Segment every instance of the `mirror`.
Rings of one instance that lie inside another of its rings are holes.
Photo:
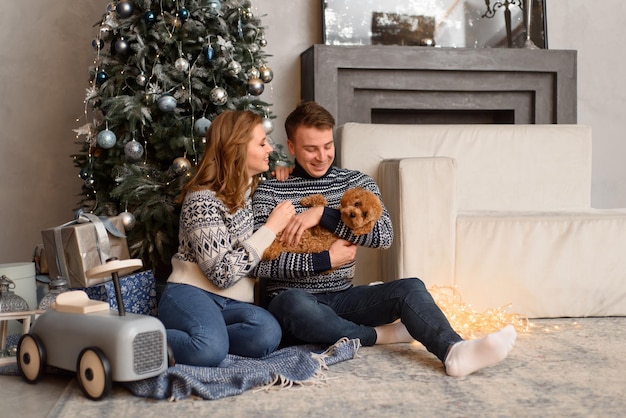
[[[322,0],[324,43],[328,45],[410,45],[469,48],[521,47],[528,46],[525,6],[530,2],[530,39],[534,45],[540,48],[547,48],[545,13],[545,0],[506,0],[502,1],[478,0]]]

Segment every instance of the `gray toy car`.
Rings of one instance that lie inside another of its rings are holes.
[[[124,382],[140,380],[161,374],[168,368],[168,352],[165,329],[162,323],[155,317],[124,312],[117,272],[134,264],[141,268],[141,260],[112,260],[101,266],[94,272],[90,271],[93,278],[95,274],[112,273],[118,304],[118,311],[111,310],[108,303],[89,299],[84,291],[71,291],[60,294],[51,308],[36,319],[28,333],[23,335],[18,343],[17,362],[19,369],[26,382],[35,383],[44,375],[46,366],[53,366],[57,368],[76,372],[79,385],[86,397],[93,400],[100,400],[108,395],[113,382]]]

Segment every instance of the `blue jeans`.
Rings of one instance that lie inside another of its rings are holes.
[[[225,358],[228,353],[246,357],[259,358],[269,354],[275,350],[280,343],[282,335],[280,326],[274,317],[266,310],[255,305],[219,296],[190,285],[169,283],[164,290],[159,303],[158,316],[166,328],[167,340],[177,363],[198,366],[210,367],[219,365]]]
[[[277,318],[281,325],[286,338],[306,343],[333,344],[342,337],[359,338],[364,346],[374,345],[377,337],[374,327],[393,322],[399,318],[412,336],[443,362],[451,345],[463,339],[453,330],[445,316],[436,304],[422,281],[416,278],[407,278],[372,286],[356,286],[343,291],[315,294],[298,289],[288,289],[273,297],[270,302],[268,309]]]

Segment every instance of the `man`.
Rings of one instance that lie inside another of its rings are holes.
[[[297,216],[283,231],[281,239],[287,242],[298,242],[303,231],[318,224],[340,237],[328,251],[312,254],[281,253],[278,259],[261,262],[256,271],[258,277],[266,279],[269,302],[268,309],[278,320],[286,336],[304,343],[333,344],[342,337],[359,338],[364,346],[412,341],[417,340],[441,360],[448,375],[461,377],[502,361],[508,354],[515,343],[516,333],[511,325],[480,339],[465,341],[454,331],[420,279],[416,278],[401,279],[373,286],[353,286],[354,260],[358,246],[377,248],[387,248],[392,244],[393,230],[389,215],[383,203],[383,213],[371,233],[355,237],[341,220],[337,209],[341,196],[348,188],[361,187],[371,191],[381,198],[379,190],[373,179],[362,173],[333,166],[335,152],[333,134],[335,119],[326,109],[314,102],[302,102],[287,118],[285,123],[288,150],[295,158],[295,166],[290,176],[282,182],[280,175],[259,185],[253,197],[255,228],[263,224],[275,206],[281,201],[291,200],[296,209]],[[322,193],[328,202],[328,207],[304,208],[300,203],[301,198],[316,193]]]

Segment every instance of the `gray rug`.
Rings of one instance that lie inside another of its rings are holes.
[[[269,390],[250,390],[239,395],[211,401],[192,397],[174,402],[136,397],[119,385],[114,386],[111,395],[103,401],[93,402],[84,398],[74,378],[49,415],[53,417],[114,417],[139,416],[143,418],[168,416],[255,417],[284,417],[288,416],[325,417],[333,416],[356,417],[617,417],[626,414],[626,364],[624,360],[626,337],[626,318],[570,319],[534,320],[532,333],[518,336],[518,341],[509,358],[500,364],[460,379],[447,377],[440,362],[417,343],[359,348],[357,359],[337,363],[325,371],[323,385],[301,386]]]

